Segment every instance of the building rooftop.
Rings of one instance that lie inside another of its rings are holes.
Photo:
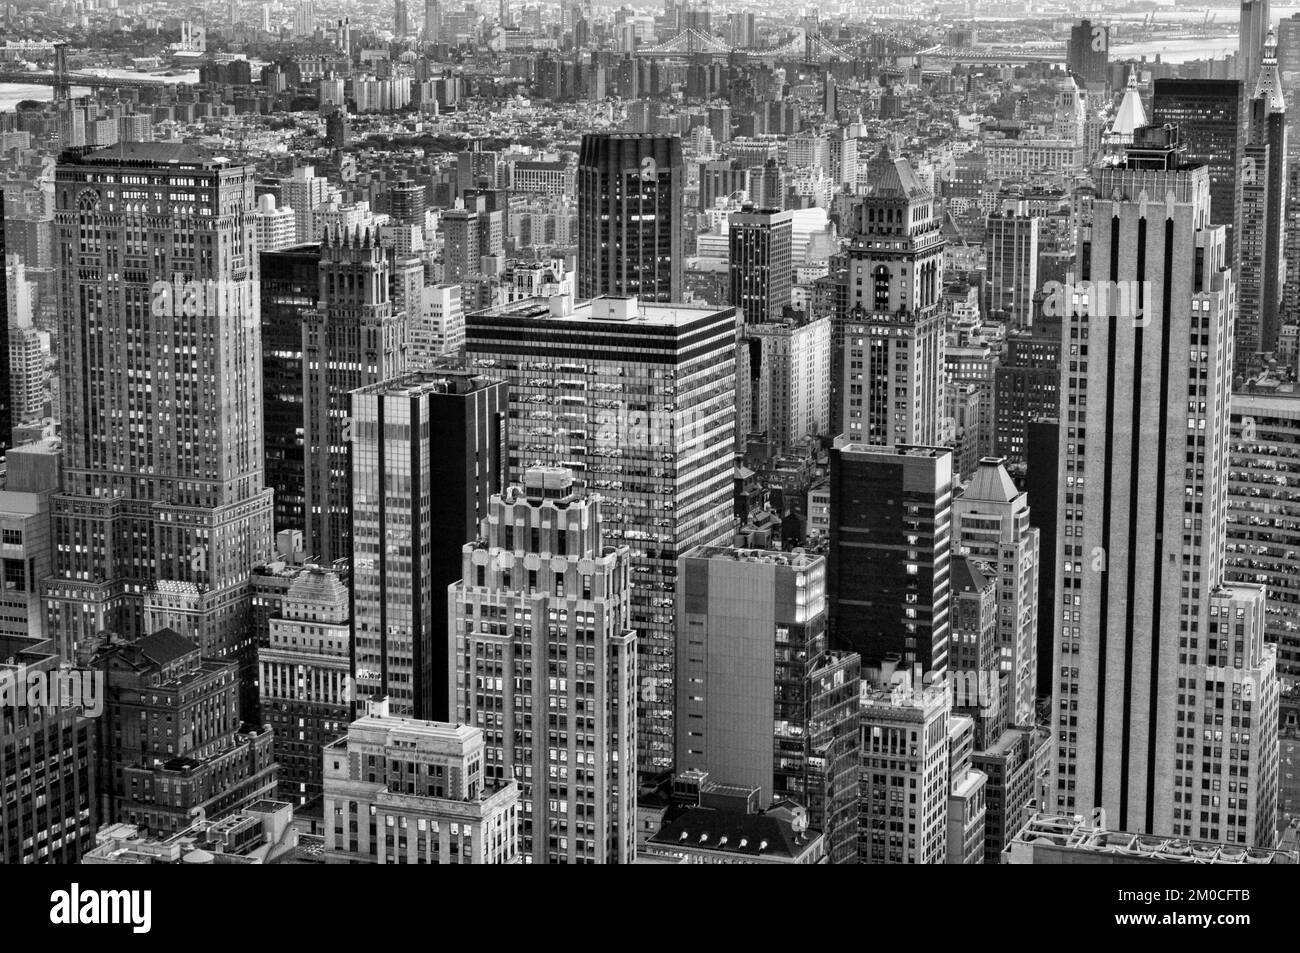
[[[985,457],[980,460],[979,466],[961,495],[963,499],[979,501],[1007,503],[1011,502],[1022,496],[1004,467],[1005,457]]]
[[[726,312],[734,312],[734,308],[702,304],[644,302],[635,297],[618,297],[604,296],[575,304],[568,295],[557,295],[550,298],[534,297],[473,313],[468,318],[520,318],[579,323],[617,324],[674,328],[710,315]]]
[[[413,372],[359,388],[352,393],[361,394],[380,394],[393,397],[418,397],[431,394],[442,395],[462,395],[497,385],[500,381],[469,371],[462,371],[448,368]]]
[[[317,567],[312,567],[301,571],[290,585],[286,595],[288,601],[334,605],[347,602],[348,596],[347,588],[342,582],[337,574]]]
[[[1054,847],[1076,852],[1113,855],[1120,861],[1205,864],[1262,864],[1295,863],[1299,861],[1294,851],[1284,851],[1116,831],[1085,821],[1081,815],[1061,815],[1040,813],[1033,817],[1007,848],[1007,853],[1018,854],[1034,846]]]
[[[146,142],[122,141],[114,145],[84,153],[78,157],[60,158],[67,164],[93,165],[142,164],[160,164],[192,167],[197,166],[207,170],[216,170],[238,164],[227,157],[216,154],[207,149],[190,144],[169,142]]]
[[[795,825],[783,817],[769,813],[755,814],[699,807],[688,810],[664,825],[648,842],[662,848],[675,848],[715,851],[742,856],[796,858],[803,854],[822,835],[816,831],[796,830]]]
[[[682,554],[684,558],[727,560],[789,567],[795,569],[808,569],[824,561],[824,557],[799,550],[789,552],[778,550],[748,549],[728,546],[708,545],[699,545]]]

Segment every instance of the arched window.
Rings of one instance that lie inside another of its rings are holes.
[[[873,306],[875,311],[888,311],[890,303],[890,271],[884,264],[877,266],[873,273]]]

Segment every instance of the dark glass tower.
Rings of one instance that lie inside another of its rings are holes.
[[[388,695],[393,714],[443,721],[449,718],[448,587],[462,579],[462,547],[477,538],[493,494],[501,491],[506,441],[507,384],[468,374],[440,371],[415,373],[365,386],[352,394],[352,531],[353,665],[358,703]]]
[[[1210,224],[1233,226],[1237,186],[1237,173],[1246,142],[1246,88],[1237,80],[1180,79],[1160,78],[1155,81],[1151,125],[1177,125],[1184,150],[1184,161],[1189,165],[1205,165],[1209,168]],[[1230,257],[1234,238],[1230,233],[1228,251]]]
[[[918,664],[926,671],[943,672],[947,667],[950,620],[950,558],[953,491],[952,453],[948,448],[899,445],[888,449],[848,443],[840,437],[830,455],[830,547],[828,563],[828,590],[833,636],[838,646],[859,653],[865,666],[896,656],[907,666]]]
[[[577,174],[578,214],[579,218],[577,298],[586,299],[604,295],[633,295],[650,302],[675,302],[683,299],[683,254],[681,220],[685,174],[681,139],[677,137],[628,134],[590,134],[583,136]]]
[[[266,483],[274,492],[274,531],[287,529],[305,531],[304,394],[303,381],[303,323],[308,312],[316,308],[319,285],[320,244],[307,244],[260,254],[261,273],[263,402],[265,426]]]

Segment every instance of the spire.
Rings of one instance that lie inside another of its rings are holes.
[[[1287,111],[1279,74],[1275,34],[1270,29],[1265,40],[1260,69],[1253,99],[1265,101],[1267,111],[1271,113]]]

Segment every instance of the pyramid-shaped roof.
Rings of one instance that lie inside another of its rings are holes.
[[[1005,467],[1001,457],[984,457],[974,475],[962,494],[963,499],[1008,503],[1014,501],[1020,494]]]
[[[1286,106],[1278,66],[1275,34],[1270,30],[1266,39],[1261,64],[1261,68],[1254,93],[1254,99],[1265,99],[1266,109],[1269,113],[1286,112]]]
[[[1125,136],[1131,138],[1136,130],[1147,125],[1148,121],[1137,86],[1135,71],[1130,71],[1125,92],[1110,130],[1111,136]]]
[[[873,194],[880,196],[898,196],[910,199],[930,196],[929,191],[905,158],[897,158],[885,163],[882,176],[874,185]]]

